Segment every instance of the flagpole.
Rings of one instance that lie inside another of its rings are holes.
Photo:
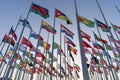
[[[82,65],[83,75],[83,80],[89,80],[89,76],[86,62],[85,54],[83,45],[82,40],[82,36],[80,31],[81,31],[79,22],[78,21],[78,13],[77,9],[76,0],[74,0],[75,9],[76,13],[77,27],[78,37],[79,43],[80,55],[81,59],[80,57],[81,61],[81,65],[82,63],[81,67]]]
[[[117,5],[115,5],[115,6],[119,13],[120,13],[120,11]]]
[[[51,58],[52,56],[51,65],[52,67],[53,65],[53,60],[54,50],[53,45],[54,47],[54,40],[55,36],[54,35],[56,34],[53,34],[53,37],[52,40],[53,38],[52,43],[52,53]],[[55,25],[56,17],[55,19],[56,12],[54,15],[54,20],[53,27],[55,30]],[[50,80],[52,80],[52,73],[53,69],[51,67],[50,76]]]
[[[12,67],[12,64],[16,54],[19,44],[23,34],[26,24],[26,21],[24,26],[23,24],[23,26],[19,39],[15,49],[14,52],[12,59],[9,61],[10,65],[9,65],[7,73],[5,77],[7,78],[2,80],[8,80],[9,78],[8,79],[10,71]],[[30,8],[27,15],[26,20],[28,19],[30,12],[31,6]],[[32,7],[32,4],[31,5]]]
[[[110,29],[109,30],[109,26],[104,15],[99,3],[98,0],[96,0],[96,2],[100,11],[105,22],[109,31],[114,43],[115,47],[116,47],[119,54],[120,56],[120,51],[117,47],[117,45],[114,38]]]

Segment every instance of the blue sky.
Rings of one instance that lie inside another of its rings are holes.
[[[1,0],[0,5],[0,11],[1,9],[0,16],[0,39],[2,39],[4,35],[4,34],[9,32],[11,26],[13,25],[15,29],[15,27],[20,16],[21,14],[23,17],[27,17],[26,16],[31,4],[31,2],[33,2],[48,9],[50,14],[50,17],[48,19],[44,19],[38,15],[35,14],[31,12],[29,17],[28,19],[34,31],[38,33],[40,25],[42,19],[46,21],[51,25],[53,25],[54,12],[55,8],[56,8],[63,12],[64,13],[72,20],[73,24],[74,25],[67,25],[65,21],[63,21],[56,19],[56,28],[58,31],[59,34],[59,30],[60,24],[62,24],[68,27],[76,35],[73,41],[77,44],[77,32],[76,34],[77,29],[75,13],[74,1],[72,0]],[[104,24],[104,21],[99,10],[95,1],[96,0],[76,0],[77,4],[78,13],[79,15],[87,18],[94,21],[94,17],[95,18],[103,22]],[[120,25],[120,14],[115,7],[116,4],[120,9],[120,4],[119,6],[120,0],[99,0],[100,4],[102,8],[108,23],[110,26],[110,22],[114,23],[112,24]],[[94,31],[98,34],[96,31],[96,28],[92,29],[85,26],[86,25],[81,24],[81,29],[92,36],[93,36],[92,31]],[[29,30],[27,28],[24,33],[24,36],[28,36],[29,32],[28,34]],[[20,26],[17,30],[17,34],[19,35],[22,26]],[[42,36],[47,36],[47,35],[46,31],[42,31]],[[105,33],[102,32],[103,34],[103,38],[106,38],[106,35],[104,35]],[[57,38],[54,39],[57,41]],[[49,35],[51,36],[51,34]],[[51,39],[51,37],[49,38]],[[79,58],[78,56],[77,58]],[[78,64],[80,64],[79,62]]]

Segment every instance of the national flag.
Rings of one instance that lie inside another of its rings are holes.
[[[85,48],[84,49],[85,54],[91,54],[91,51],[89,49]]]
[[[52,34],[56,34],[56,30],[50,25],[46,22],[44,21],[42,21],[41,25],[41,29],[45,29],[46,30],[49,32],[54,33]]]
[[[105,46],[107,50],[112,50],[112,47],[108,44],[105,45]]]
[[[15,41],[7,35],[5,33],[5,35],[2,41],[3,42],[10,43],[14,48]]]
[[[38,33],[38,38],[40,41],[43,40],[43,37],[39,34]]]
[[[104,50],[104,48],[99,44],[95,42],[93,42],[93,46],[94,48]]]
[[[67,49],[72,52],[76,55],[77,55],[77,49],[76,49],[73,47],[69,45],[67,45]]]
[[[40,47],[41,45],[44,49],[49,50],[51,46],[50,44],[45,41],[39,41],[38,45],[39,44]]]
[[[100,27],[101,28],[103,32],[109,32],[109,30],[108,26],[101,22],[96,19],[95,20],[97,27]]]
[[[70,44],[75,47],[77,46],[71,41],[73,40],[71,40],[67,37],[65,35],[64,39],[65,37],[65,43]]]
[[[9,32],[9,34],[13,35],[14,39],[17,40],[17,36],[14,30],[13,31],[13,27],[12,26]]]
[[[107,44],[107,41],[98,37],[94,32],[93,35],[94,33],[94,38],[98,41],[103,42],[101,43]]]
[[[60,45],[55,42],[54,41],[53,48],[55,49],[60,48]]]
[[[117,31],[120,35],[120,26],[115,25],[111,23],[112,27],[113,27],[114,31]]]
[[[90,41],[91,37],[89,35],[81,30],[81,31],[82,38],[86,38],[90,43],[91,39]]]
[[[68,28],[61,24],[61,32],[63,32],[68,36],[73,39],[74,33],[69,30]]]
[[[31,49],[33,46],[33,45],[29,40],[24,37],[23,36],[21,44],[23,44],[29,46]]]
[[[91,28],[94,28],[95,27],[95,23],[92,21],[84,17],[80,16],[78,16],[78,21],[85,24],[87,26]]]
[[[48,18],[49,17],[49,13],[48,9],[45,8],[34,3],[33,2],[30,10],[31,11],[37,14],[38,14],[44,18]]]
[[[49,51],[48,53],[49,55],[50,61],[52,57],[52,52]],[[57,61],[57,59],[53,54],[53,61]]]
[[[28,48],[22,45],[20,45],[19,48],[19,50],[23,52],[24,53],[27,49]]]
[[[35,38],[33,39],[38,39],[38,37],[37,33],[33,32],[32,33],[31,31],[29,36]]]
[[[24,19],[20,19],[19,24],[21,24],[26,27],[30,29],[30,31],[33,31],[31,26],[29,22],[27,21],[29,20]]]
[[[82,39],[83,46],[88,48],[92,48],[88,43],[83,40]]]
[[[62,12],[60,10],[56,9],[55,12],[56,16],[55,14],[56,18],[63,20],[64,20],[68,23],[66,24],[72,24],[71,20]]]

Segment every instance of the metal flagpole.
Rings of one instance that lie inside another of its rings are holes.
[[[53,38],[52,43],[52,52],[51,56],[52,58],[51,62],[51,66],[53,66],[53,60],[54,50],[53,45],[54,47],[54,40],[55,36],[54,35],[56,34],[53,34],[53,37],[52,40]],[[56,17],[55,19],[56,12],[54,15],[54,20],[53,27],[55,30],[55,25]],[[50,80],[52,80],[52,73],[53,69],[51,67],[50,76]]]
[[[81,31],[79,22],[78,21],[78,13],[77,9],[76,0],[74,0],[75,9],[76,13],[77,27],[78,37],[79,43],[80,55],[81,59],[80,57],[82,65],[80,66],[82,66],[83,74],[83,80],[89,80],[89,76],[86,62],[85,54],[83,45],[82,40],[82,36],[80,31]]]

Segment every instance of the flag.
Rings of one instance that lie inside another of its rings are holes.
[[[33,45],[29,40],[24,37],[23,38],[21,44],[23,44],[29,46],[31,49],[33,46]]]
[[[72,32],[67,28],[63,25],[61,25],[61,32],[63,32],[68,36],[73,39],[74,33]]]
[[[65,43],[70,44],[75,47],[77,46],[67,37],[63,37],[65,38]]]
[[[72,52],[76,55],[77,55],[77,49],[76,49],[73,47],[69,45],[67,45],[67,49]]]
[[[87,26],[91,28],[94,28],[95,24],[93,21],[89,20],[88,19],[81,16],[78,16],[78,21],[85,24]]]
[[[30,32],[30,37],[33,37],[34,39],[38,39],[38,35],[34,32]]]
[[[83,46],[88,48],[92,48],[88,43],[82,40]]]
[[[94,48],[104,50],[104,48],[99,44],[95,42],[93,42],[93,44]]]
[[[116,25],[111,23],[112,26],[114,31],[119,31],[120,29],[120,27]]]
[[[44,21],[42,21],[41,28],[42,29],[48,30],[47,31],[52,33],[55,34],[56,34],[56,30],[50,25],[46,22]]]
[[[45,8],[36,4],[32,3],[32,5],[30,11],[34,12],[34,13],[38,14],[44,18],[48,18],[49,17],[49,13],[48,9]]]
[[[56,49],[61,47],[55,42],[54,41],[53,48]]]
[[[63,13],[59,10],[57,9],[56,8],[55,13],[56,18],[63,20],[64,20],[68,23],[66,24],[72,24],[71,20]]]
[[[81,31],[82,38],[86,38],[90,43],[91,39],[90,41],[91,37],[89,35],[81,30]]]
[[[13,31],[13,27],[12,26],[9,32],[9,34],[13,35],[14,39],[17,40],[17,36],[14,30]]]
[[[85,54],[91,54],[91,51],[89,49],[85,48],[84,49]]]
[[[38,38],[39,40],[43,40],[43,37],[39,34],[38,33]]]
[[[21,25],[25,26],[31,30],[29,31],[33,31],[31,26],[29,22],[27,21],[29,20],[24,19],[20,19],[19,24],[23,24]]]
[[[95,19],[95,20],[97,27],[100,27],[101,28],[103,32],[109,32],[109,30],[108,26],[101,22]]]
[[[10,43],[14,48],[15,41],[7,35],[5,33],[5,35],[2,41],[3,42]]]
[[[107,50],[112,50],[112,47],[108,44],[105,45],[105,46]]]
[[[40,47],[41,45],[44,49],[49,50],[51,45],[48,43],[44,41],[38,41],[40,42],[38,43]]]
[[[98,41],[100,41],[105,44],[107,44],[107,41],[98,37],[94,32],[93,35],[94,33],[94,38]]]

